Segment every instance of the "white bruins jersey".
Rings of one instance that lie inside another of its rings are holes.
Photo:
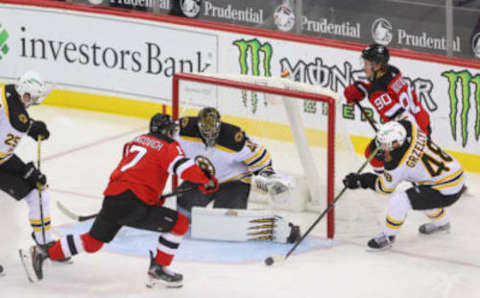
[[[235,180],[240,180],[249,184],[252,173],[257,173],[262,169],[271,165],[271,155],[263,145],[257,144],[248,138],[242,130],[237,126],[222,122],[221,123],[220,133],[215,147],[207,147],[201,137],[198,127],[198,117],[185,117],[180,119],[180,129],[179,133],[175,138],[180,144],[188,158],[194,158],[198,156],[204,156],[214,165],[214,173],[220,183]]]
[[[407,136],[411,141],[398,149],[392,152],[392,160],[385,163],[385,170],[383,174],[378,176],[375,185],[376,190],[381,192],[388,193],[393,192],[398,184],[403,181],[408,181],[413,182],[419,185],[431,185],[432,189],[437,190],[444,195],[452,195],[460,192],[465,182],[464,170],[456,159],[447,153],[443,151],[423,132],[410,122],[402,120],[398,122],[403,125],[407,131]]]
[[[0,107],[0,164],[4,163],[12,156],[15,149],[23,136],[27,133],[30,124],[30,120],[25,108],[14,88],[14,85],[6,85],[0,89],[1,98]]]

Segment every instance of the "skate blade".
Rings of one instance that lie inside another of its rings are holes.
[[[149,280],[146,284],[146,287],[149,288],[179,288],[183,287],[183,283],[182,281],[176,282],[168,282],[152,278],[149,278]]]
[[[38,281],[32,267],[29,265],[32,262],[29,253],[25,253],[25,251],[21,249],[19,249],[19,256],[25,272],[28,280],[31,283]]]
[[[392,247],[392,245],[390,244],[382,248],[373,248],[367,247],[366,251],[372,253],[376,253],[385,252],[391,249]]]
[[[446,229],[444,230],[436,230],[430,233],[425,233],[419,232],[419,236],[420,235],[423,237],[431,237],[437,235],[445,235],[450,234],[450,229]]]

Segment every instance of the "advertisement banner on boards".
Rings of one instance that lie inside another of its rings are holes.
[[[281,71],[288,70],[297,81],[320,86],[341,94],[347,85],[358,79],[365,79],[359,60],[360,53],[349,50],[217,30],[169,24],[96,14],[75,12],[61,14],[56,10],[2,5],[0,9],[1,21],[0,33],[1,79],[13,79],[26,69],[37,69],[48,80],[61,88],[108,94],[150,101],[171,100],[171,77],[178,72],[213,72],[262,76],[280,76]],[[479,69],[459,67],[420,60],[392,57],[391,63],[399,67],[431,115],[434,138],[441,138],[447,149],[477,154],[480,134],[480,73]],[[357,109],[341,104],[340,108],[348,129],[358,135],[370,137],[374,134],[368,124]],[[232,109],[270,116],[268,106],[255,101],[238,98],[236,103],[232,102]],[[326,113],[324,105],[306,101],[303,111],[307,118],[324,117]],[[54,30],[60,23],[64,30]],[[365,101],[364,106],[371,109]]]
[[[185,28],[177,28],[159,23],[136,20],[121,21],[113,17],[107,17],[91,14],[72,13],[66,14],[34,8],[27,8],[12,9],[1,7],[0,11],[2,30],[0,37],[4,47],[8,48],[8,52],[4,51],[0,61],[2,69],[1,77],[8,79],[16,78],[27,69],[34,68],[57,84],[81,90],[108,92],[112,94],[153,100],[170,99],[171,78],[175,72],[194,72],[217,71],[217,52],[218,36],[206,32],[192,31]]]

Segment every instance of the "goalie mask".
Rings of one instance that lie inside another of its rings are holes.
[[[220,133],[221,124],[219,111],[214,108],[208,107],[201,110],[198,115],[198,127],[201,135],[205,142],[208,147],[212,147],[215,146],[218,137]]]
[[[149,129],[151,134],[154,134],[165,135],[172,138],[175,131],[175,124],[171,117],[169,115],[165,114],[157,113],[151,118],[150,123]]]
[[[23,74],[15,85],[15,89],[20,96],[23,103],[26,108],[32,105],[36,105],[41,103],[46,95],[48,95],[49,91],[45,83],[38,74],[32,71],[28,71]]]
[[[399,123],[395,121],[390,121],[382,126],[378,131],[376,135],[376,143],[377,147],[384,151],[392,151],[402,146],[407,138],[407,132],[405,128]]]

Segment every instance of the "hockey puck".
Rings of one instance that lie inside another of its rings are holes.
[[[0,266],[0,275],[2,275],[4,270],[3,266],[1,264]]]
[[[274,260],[273,257],[270,256],[268,257],[264,260],[264,263],[268,266],[270,266],[274,264]]]

